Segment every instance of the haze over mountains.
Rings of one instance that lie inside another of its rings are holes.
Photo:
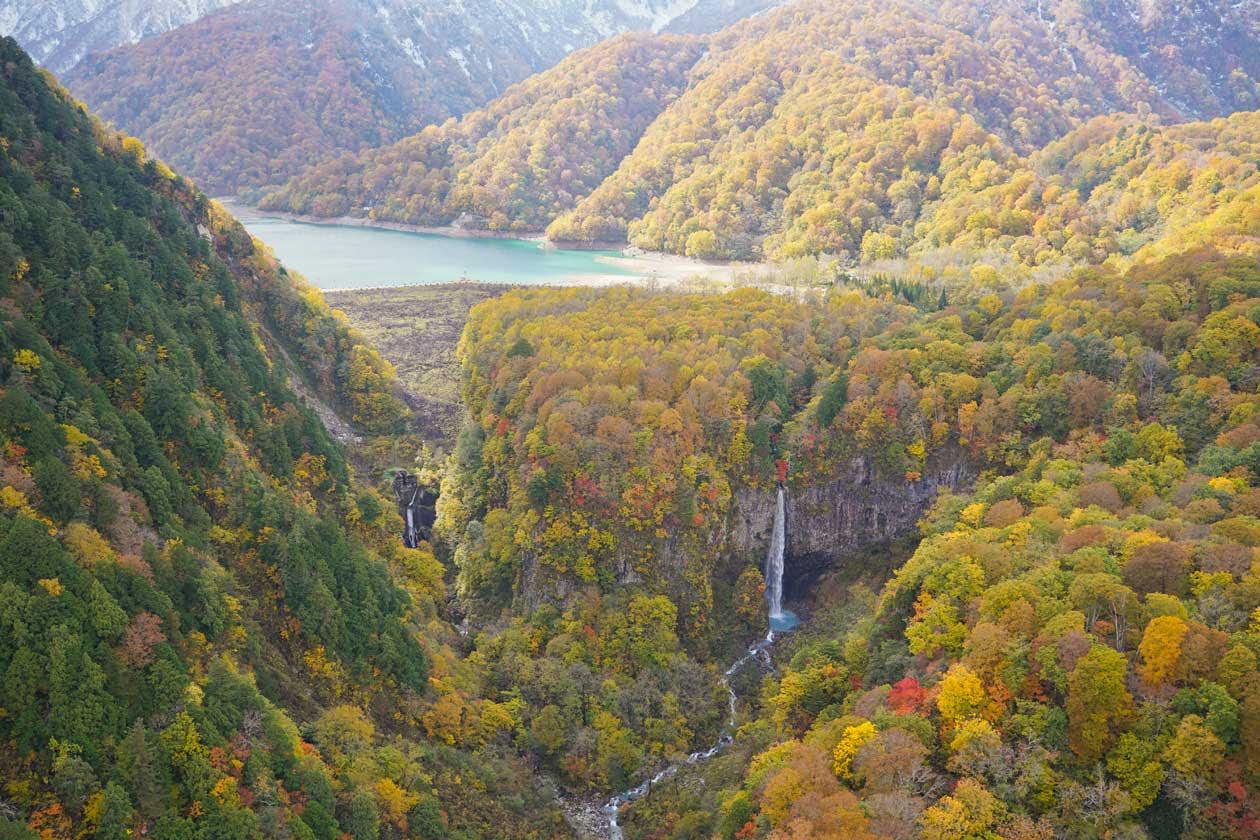
[[[241,0],[37,0],[3,0],[0,4],[0,34],[12,35],[41,64],[59,74],[64,74],[89,54],[136,42],[196,20],[213,11],[233,4]]]

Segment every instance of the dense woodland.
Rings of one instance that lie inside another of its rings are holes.
[[[143,140],[158,155],[212,195],[258,195],[263,187],[275,187],[310,167],[351,153],[378,148],[486,105],[523,80],[560,62],[575,50],[620,32],[657,28],[685,11],[687,31],[709,32],[774,3],[770,0],[561,0],[244,0],[182,26],[98,53],[90,50],[65,76],[66,85],[108,121]],[[84,5],[76,0],[49,0],[40,28],[59,49],[53,57],[96,34],[82,18],[110,19],[142,14],[127,7]],[[614,164],[630,150],[617,135],[630,115],[611,108],[603,128]],[[581,169],[580,156],[597,149],[575,137],[564,165]],[[516,150],[511,142],[488,157],[497,166]],[[641,66],[625,66],[628,78],[648,74],[652,55]],[[180,9],[171,18],[193,13],[189,0],[165,0]],[[636,64],[635,56],[612,48],[604,57]],[[645,104],[663,96],[667,89],[642,91]],[[615,97],[616,66],[609,66],[611,87],[602,93]],[[149,15],[162,17],[162,2],[150,2]],[[643,106],[651,120],[664,103]],[[586,101],[590,115],[605,106]],[[497,191],[503,176],[498,174],[489,185]],[[666,61],[687,61],[686,53]],[[416,159],[432,167],[423,152]]]
[[[250,0],[162,35],[87,58],[66,77],[69,88],[107,119],[144,140],[160,157],[212,195],[234,195],[240,190],[280,183],[318,161],[389,143],[427,126],[484,104],[507,86],[564,55],[559,44],[547,46],[557,54],[545,64],[514,40],[496,46],[492,62],[472,53],[465,59],[449,54],[443,38],[462,39],[468,46],[478,24],[442,13],[438,4],[420,20],[433,31],[426,38],[416,31],[410,56],[392,33],[380,30],[372,4],[329,0]]]
[[[713,730],[723,707],[712,669],[697,687],[691,662],[716,660],[733,634],[749,637],[765,622],[759,556],[715,559],[737,493],[769,487],[786,472],[790,488],[825,482],[860,455],[884,481],[915,483],[934,456],[967,460],[990,475],[974,493],[945,497],[923,526],[928,538],[846,635],[830,637],[824,620],[778,681],[769,681],[739,742],[744,750],[770,748],[737,788],[648,805],[637,823],[643,836],[842,837],[859,824],[872,836],[904,837],[938,819],[937,837],[992,836],[959,827],[974,807],[990,829],[1018,815],[1029,836],[1080,836],[1130,822],[1207,820],[1204,836],[1250,836],[1260,739],[1250,715],[1260,714],[1251,510],[1255,446],[1258,261],[1208,247],[1128,270],[1088,269],[1045,287],[994,294],[978,290],[936,312],[843,287],[803,303],[756,291],[689,298],[634,292],[516,292],[478,306],[465,336],[466,398],[474,416],[444,490],[444,527],[451,531],[462,599],[489,615],[513,602],[525,617],[477,640],[499,690],[532,704],[531,739],[573,783],[617,783]],[[887,729],[891,765],[820,775],[850,727],[869,740]],[[943,698],[948,674],[969,679],[970,705],[958,712]],[[1231,727],[1205,738],[1207,696],[1231,710]],[[983,731],[981,754],[955,761],[962,724]],[[1116,691],[1116,712],[1094,721],[1091,692]],[[1212,665],[1233,647],[1244,672],[1225,676]],[[1183,727],[1201,751],[1191,760],[1170,746]],[[1143,743],[1141,793],[1125,755]],[[1110,667],[1105,686],[1078,662]],[[964,803],[939,799],[963,780]],[[877,797],[862,807],[847,789]]]
[[[677,54],[704,57],[670,68],[669,85],[685,74],[681,94],[629,101],[625,83],[626,43],[607,42],[535,79],[464,122],[511,121],[514,143],[481,143],[453,167],[440,153],[450,129],[430,130],[385,149],[314,168],[265,198],[263,206],[325,216],[343,214],[426,225],[446,224],[469,212],[465,225],[499,230],[543,230],[557,242],[619,242],[701,258],[780,259],[817,254],[863,263],[912,256],[932,271],[977,248],[1016,249],[1023,267],[1081,258],[1081,251],[1127,252],[1147,239],[1151,223],[1168,215],[1147,191],[1134,190],[1117,209],[1112,197],[1092,195],[1108,179],[1108,168],[1145,162],[1155,177],[1202,200],[1225,188],[1243,189],[1254,180],[1254,125],[1223,132],[1209,123],[1180,130],[1162,126],[1260,107],[1255,35],[1231,30],[1226,10],[1175,13],[1215,50],[1173,48],[1166,10],[1145,20],[1146,51],[1133,50],[1134,31],[1105,6],[1084,10],[1068,2],[1030,10],[1014,2],[983,10],[966,3],[930,7],[908,0],[889,2],[798,2],[733,26]],[[553,125],[598,92],[611,102],[612,113],[632,112],[643,136],[631,147],[614,144],[591,156],[589,132],[581,118]],[[1180,184],[1181,157],[1203,154],[1202,138],[1221,143],[1222,168],[1210,184]],[[1061,233],[1065,241],[1014,242],[1040,227]],[[531,108],[538,90],[548,90],[564,108]],[[1077,174],[1059,171],[1067,151],[1079,157]],[[985,194],[999,186],[1028,193],[1022,196]],[[1073,241],[1076,228],[1105,242]]]
[[[575,54],[553,69],[522,82],[492,104],[459,120],[433,126],[396,144],[317,166],[263,199],[261,207],[323,217],[361,214],[373,219],[444,225],[459,221],[465,226],[494,230],[540,230],[600,184],[635,147],[645,129],[685,88],[688,72],[704,48],[702,39],[640,34],[622,36]]]
[[[476,761],[428,734],[443,717],[435,683],[472,679],[445,645],[455,634],[436,618],[444,596],[441,566],[429,550],[404,550],[396,539],[391,502],[356,481],[342,451],[297,389],[338,407],[362,435],[397,431],[403,410],[391,391],[392,370],[230,218],[130,139],[94,123],[9,40],[0,44],[0,655],[0,835],[7,837],[309,838],[556,836],[556,815],[513,755],[497,746],[513,719],[498,705],[481,710],[477,739],[486,747]]]
[[[633,35],[576,55],[481,111],[368,155],[342,158],[292,182],[270,200],[306,212],[535,229],[555,217],[590,240],[612,236],[703,256],[784,257],[763,287],[701,293],[640,288],[512,289],[472,308],[457,353],[465,418],[447,462],[416,461],[442,482],[434,540],[406,550],[374,467],[414,442],[392,365],[224,211],[133,140],[100,125],[9,41],[0,42],[0,838],[567,838],[562,804],[601,799],[715,739],[727,716],[724,666],[766,629],[762,549],[730,550],[740,514],[781,484],[794,494],[861,474],[890,493],[911,493],[944,463],[969,479],[941,493],[902,546],[863,559],[835,546],[836,569],[800,604],[809,621],[776,649],[776,667],[740,672],[735,743],[714,761],[686,768],[622,815],[628,838],[1030,840],[1057,838],[1251,838],[1260,834],[1260,182],[1255,69],[1229,39],[1194,72],[1195,52],[1160,51],[1179,31],[1151,7],[1145,50],[1120,51],[1107,7],[1002,5],[981,24],[969,8],[806,0],[709,38]]]

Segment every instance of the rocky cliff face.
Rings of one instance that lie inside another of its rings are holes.
[[[799,582],[811,580],[846,556],[882,545],[911,532],[943,488],[955,489],[970,485],[978,473],[961,452],[950,452],[930,460],[920,481],[891,480],[878,477],[866,457],[852,458],[840,477],[823,485],[789,489],[786,508],[787,539],[784,587],[790,596]],[[775,491],[746,491],[738,492],[729,520],[725,551],[733,564],[763,562],[773,524]]]

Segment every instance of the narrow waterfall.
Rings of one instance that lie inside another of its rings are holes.
[[[770,542],[766,558],[764,574],[768,604],[769,625],[771,633],[788,631],[798,624],[797,616],[782,607],[786,539],[786,492],[784,486],[779,486],[777,493],[775,514]]]
[[[766,558],[764,577],[769,608],[769,618],[772,629],[775,622],[783,617],[782,600],[782,580],[784,569],[784,558],[786,538],[785,517],[785,489],[780,485],[777,493],[775,513],[771,538]]]
[[[730,679],[752,661],[772,671],[771,653],[777,634],[792,631],[799,623],[797,616],[782,607],[782,587],[786,542],[786,502],[785,489],[780,485],[777,495],[775,515],[765,569],[766,594],[769,605],[769,629],[765,637],[749,646],[741,657],[734,661],[723,674],[721,682],[728,695],[726,722],[716,742],[706,750],[691,753],[686,759],[673,762],[637,786],[613,795],[602,807],[608,819],[609,840],[623,840],[624,835],[620,824],[621,808],[629,803],[649,795],[654,785],[675,775],[684,766],[702,764],[717,755],[733,742],[737,719],[737,697]]]

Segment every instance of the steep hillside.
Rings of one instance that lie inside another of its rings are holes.
[[[628,238],[636,246],[702,256],[789,257],[811,252],[855,256],[889,251],[888,236],[896,253],[918,238],[914,226],[946,189],[968,190],[1090,117],[1112,111],[1151,111],[1173,120],[1186,116],[1153,80],[1119,56],[1090,72],[1048,31],[1014,11],[991,20],[983,32],[975,31],[974,6],[964,27],[910,5],[848,3],[815,5],[806,2],[735,27],[715,39],[711,53],[694,74],[697,81],[646,133],[643,142],[608,181],[548,229],[552,238],[580,240]],[[1213,111],[1211,99],[1199,105]]]
[[[240,0],[109,0],[1,0],[0,5],[0,35],[12,36],[41,64],[57,73],[68,72],[89,54],[104,51],[166,32],[196,20],[213,11],[234,4]]]
[[[381,146],[485,104],[522,79],[551,67],[572,51],[621,32],[661,28],[694,3],[653,1],[629,3],[610,0],[460,0],[249,0],[165,34],[88,58],[66,76],[67,85],[101,115],[137,137],[211,193],[235,193],[238,189],[282,182],[308,165],[346,152]],[[717,10],[708,18],[711,28],[736,19],[739,10]]]
[[[252,0],[159,37],[90,59],[69,75],[67,84],[105,118],[140,137],[161,156],[213,193],[232,193],[240,188],[280,181],[309,163],[341,152],[381,145],[487,101],[514,82],[561,59],[566,38],[582,39],[579,32],[530,41],[545,24],[505,18],[503,9],[485,6],[485,16],[467,17],[443,4],[396,17],[374,14],[367,3],[350,0]]]
[[[1110,73],[1117,55],[1132,64],[1158,87],[1163,97],[1186,118],[1207,118],[1259,107],[1255,83],[1260,76],[1260,52],[1255,48],[1260,35],[1260,4],[1255,0],[1188,2],[1181,0],[1106,0],[1100,3],[1077,0],[1023,0],[1022,7],[1028,14],[1045,23],[1052,35],[1086,68],[1104,75]]]
[[[459,220],[466,226],[499,230],[538,230],[601,183],[634,147],[647,125],[686,87],[689,71],[704,47],[699,39],[672,36],[626,35],[573,55],[553,69],[517,85],[491,105],[456,122],[431,127],[392,146],[320,165],[263,199],[261,206],[320,216],[363,215],[374,218],[441,226]]]
[[[397,429],[401,416],[389,368],[333,315],[315,292],[298,285],[229,217],[129,138],[106,131],[39,72],[11,39],[0,41],[0,552],[0,834],[6,837],[324,837],[564,837],[546,794],[499,744],[511,718],[496,704],[468,701],[460,718],[471,728],[459,752],[445,736],[443,709],[477,684],[445,644],[456,636],[437,616],[444,597],[442,568],[428,549],[406,550],[398,544],[388,501],[356,482],[339,447],[295,388],[310,389],[365,431]]]
[[[1101,13],[1096,31],[1060,8],[1061,24],[1014,3],[925,5],[914,2],[805,2],[753,17],[706,39],[704,56],[688,71],[682,93],[642,100],[659,110],[629,155],[620,144],[601,149],[591,168],[590,132],[555,131],[549,114],[520,108],[512,96],[486,109],[501,120],[512,107],[513,134],[550,138],[523,160],[513,145],[478,144],[473,163],[457,169],[433,163],[436,133],[411,137],[390,148],[309,171],[267,198],[263,206],[322,215],[351,214],[419,224],[445,223],[469,211],[468,226],[546,231],[555,241],[626,241],[642,247],[703,257],[780,258],[825,253],[854,260],[903,256],[931,230],[936,206],[1005,178],[1021,179],[1038,165],[1027,157],[1093,118],[1122,111],[1155,125],[1256,106],[1259,45],[1251,29],[1236,30],[1238,11],[1149,20],[1151,49],[1163,50],[1161,62],[1138,61],[1105,46],[1120,39],[1121,22]],[[569,123],[603,125],[609,114],[602,102],[622,96],[628,56],[621,41],[593,47],[588,64],[606,71],[580,77],[585,96],[573,99]],[[1176,37],[1196,45],[1218,45],[1206,76],[1190,85],[1199,52],[1170,47]],[[568,70],[530,80],[540,89],[567,91],[573,76]],[[482,210],[449,198],[474,178]],[[551,183],[564,170],[589,172],[558,191]],[[1236,159],[1248,152],[1245,143],[1221,150]],[[512,176],[490,179],[475,173],[512,170]],[[618,159],[616,170],[604,178],[608,158]]]
[[[792,496],[807,497],[819,464],[842,464],[857,451],[899,456],[952,442],[994,470],[971,491],[942,494],[921,524],[918,550],[879,592],[836,583],[816,592],[814,630],[788,643],[781,669],[745,695],[750,706],[728,757],[656,788],[649,799],[628,809],[625,836],[638,839],[684,830],[724,838],[1086,838],[1099,836],[1249,838],[1260,828],[1260,640],[1256,518],[1260,493],[1257,368],[1260,260],[1197,249],[1119,272],[1095,269],[989,300],[965,301],[858,349],[794,430]],[[837,548],[847,570],[857,559]]]
[[[695,4],[679,14],[666,26],[664,31],[683,34],[701,34],[714,32],[744,18],[755,15],[784,4],[788,0],[696,0]]]

